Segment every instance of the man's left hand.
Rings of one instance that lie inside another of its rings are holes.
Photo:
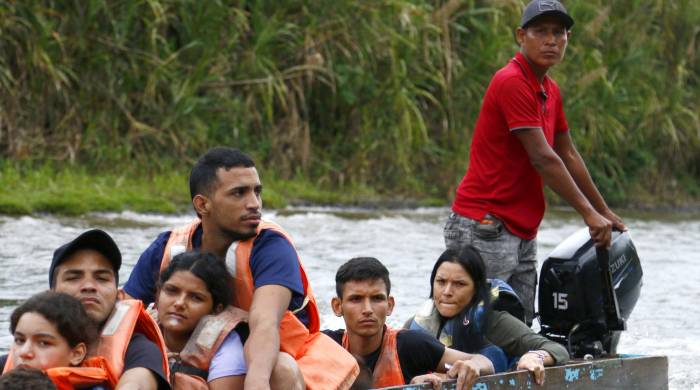
[[[617,229],[621,231],[627,231],[627,229],[623,222],[621,218],[612,211],[609,209],[605,210],[600,214],[602,215],[607,219],[612,222],[613,226],[613,228]]]

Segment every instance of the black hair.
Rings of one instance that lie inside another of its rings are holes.
[[[452,348],[465,352],[472,353],[479,351],[486,344],[485,335],[491,311],[490,286],[486,277],[486,268],[483,260],[477,249],[469,244],[457,250],[447,249],[440,256],[433,267],[430,278],[430,299],[433,299],[433,286],[438,268],[445,262],[452,262],[460,265],[473,280],[475,293],[471,301],[458,316],[460,318],[464,317],[464,321],[458,321],[457,324],[472,324],[476,326],[456,326]],[[479,314],[479,304],[483,305],[482,310]],[[443,325],[447,319],[443,317]]]
[[[217,180],[217,173],[218,169],[223,168],[226,170],[236,167],[250,168],[255,167],[255,163],[248,155],[237,149],[225,147],[216,147],[209,150],[197,160],[190,173],[189,181],[190,191],[192,200],[198,194],[209,194]]]
[[[344,286],[348,281],[381,280],[385,283],[388,295],[390,294],[391,284],[389,277],[389,272],[385,266],[377,259],[372,257],[357,257],[349,260],[338,269],[335,279],[336,283],[336,293],[338,297],[342,299],[342,295]]]
[[[51,291],[46,291],[33,296],[16,308],[12,313],[10,319],[10,333],[14,334],[19,321],[24,314],[32,312],[39,314],[55,326],[61,336],[65,338],[71,348],[82,342],[88,346],[97,340],[98,336],[98,331],[96,323],[89,317],[80,301],[72,296],[67,294]]]
[[[213,309],[220,305],[224,308],[228,306],[232,303],[233,295],[233,282],[232,277],[223,261],[213,254],[208,252],[192,251],[179,254],[174,257],[166,269],[160,274],[159,287],[162,287],[172,276],[176,271],[188,271],[203,281],[212,297],[213,305]]]
[[[0,390],[23,390],[27,389],[38,390],[55,390],[56,386],[51,380],[46,373],[39,369],[27,367],[17,367],[0,377]]]

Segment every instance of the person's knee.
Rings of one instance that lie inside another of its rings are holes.
[[[292,356],[283,352],[279,352],[276,364],[273,369],[270,381],[271,390],[285,390],[289,389],[294,390],[304,390],[305,388],[304,379],[297,363]]]

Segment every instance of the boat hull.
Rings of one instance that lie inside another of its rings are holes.
[[[601,390],[616,390],[623,389],[646,390],[668,390],[668,360],[666,356],[640,356],[620,355],[612,358],[602,358],[589,361],[572,361],[566,365],[546,367],[545,382],[543,386],[535,385],[532,375],[526,371],[517,371],[485,376],[479,379],[471,390],[530,390],[534,389],[553,390],[557,389],[586,390],[592,389]],[[426,390],[433,389],[429,384],[389,387],[383,389]],[[451,390],[455,388],[455,380],[444,382],[441,390]]]

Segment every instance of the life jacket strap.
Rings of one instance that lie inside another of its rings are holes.
[[[185,364],[180,363],[182,362],[176,362],[171,365],[171,376],[178,372],[187,375],[193,376],[197,376],[201,378],[205,381],[207,381],[208,375],[208,371],[192,366]]]

